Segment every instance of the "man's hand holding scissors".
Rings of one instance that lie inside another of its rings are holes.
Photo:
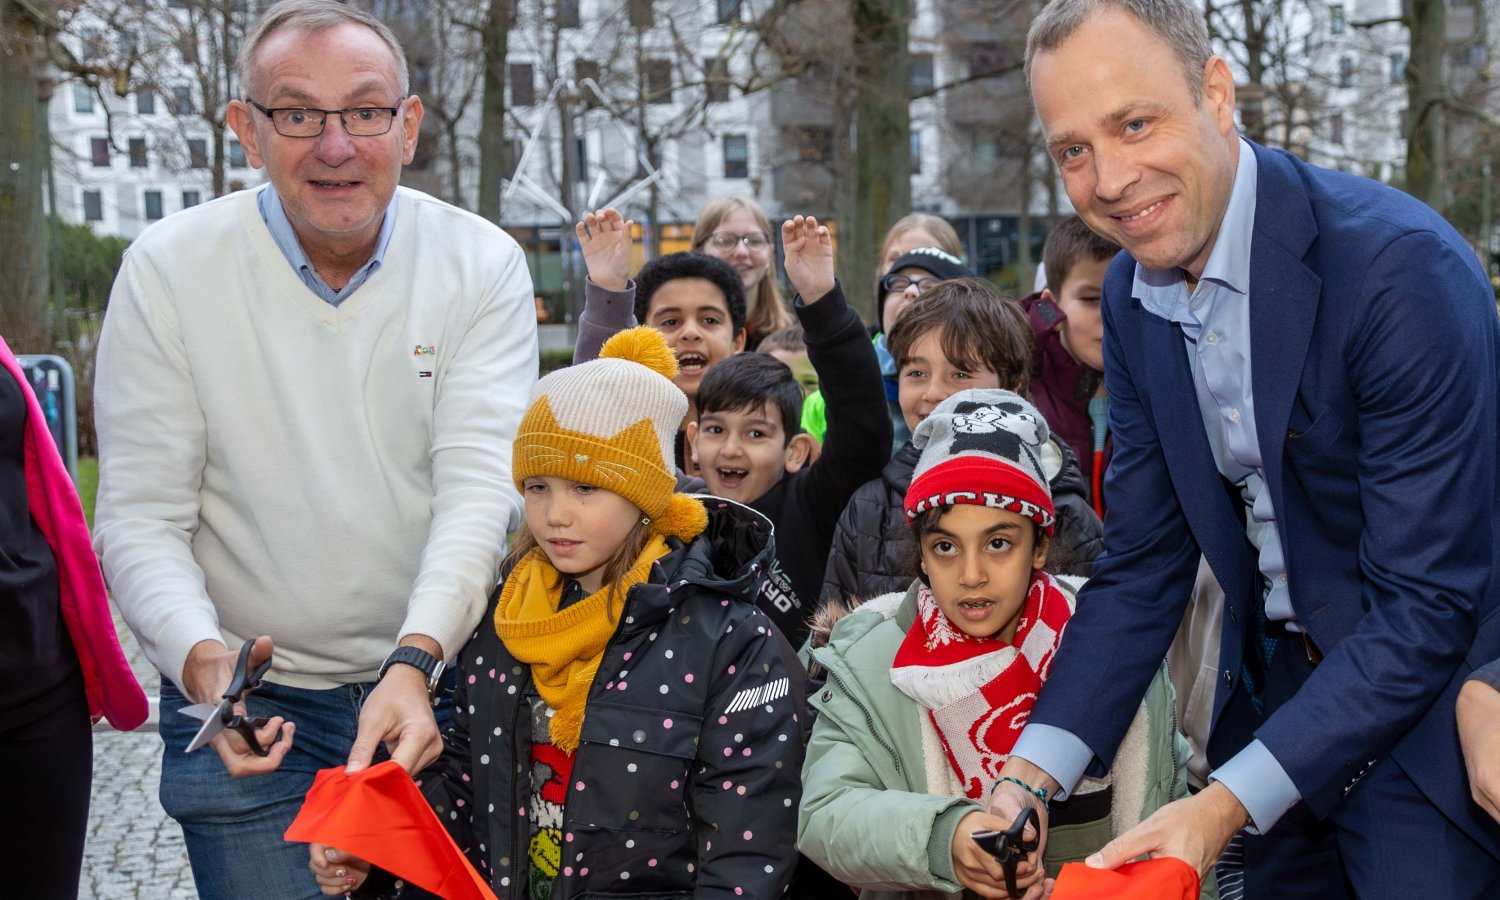
[[[227,728],[218,732],[209,742],[219,755],[229,773],[237,777],[263,774],[276,770],[291,748],[295,725],[276,715],[254,730],[255,741],[268,752],[258,755],[240,734]],[[190,650],[183,672],[183,687],[190,699],[202,704],[217,704],[231,688],[240,656],[240,650],[229,650],[220,641],[206,640],[198,643]],[[255,639],[248,658],[248,668],[253,671],[271,659],[273,645],[270,636],[262,636]],[[240,716],[248,716],[242,695],[233,705],[233,712]]]

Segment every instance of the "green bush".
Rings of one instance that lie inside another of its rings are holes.
[[[571,365],[573,351],[572,347],[558,350],[542,351],[540,355],[539,364],[540,374],[544,375],[550,372]]]

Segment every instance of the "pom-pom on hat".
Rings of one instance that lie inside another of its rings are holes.
[[[1015,512],[1038,523],[1049,536],[1054,531],[1055,511],[1040,454],[1050,435],[1046,421],[1027,400],[1009,391],[994,389],[972,389],[950,395],[919,424],[911,441],[922,451],[903,505],[909,522],[928,510],[960,504],[974,504]]]
[[[512,478],[519,491],[527,477],[552,476],[604,488],[628,499],[643,511],[657,532],[687,540],[702,532],[708,519],[700,501],[674,493],[676,478],[673,465],[675,435],[688,410],[687,398],[670,379],[678,373],[676,359],[660,333],[651,327],[637,327],[620,332],[604,344],[598,359],[556,371],[539,380],[532,390],[530,406],[522,419],[513,448]]]

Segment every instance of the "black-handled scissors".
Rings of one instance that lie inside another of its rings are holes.
[[[237,732],[248,744],[255,755],[263,757],[269,754],[268,748],[262,747],[255,737],[255,731],[268,723],[270,717],[238,715],[233,707],[248,695],[262,686],[262,680],[271,668],[272,660],[270,656],[251,671],[249,661],[254,639],[246,641],[240,652],[231,682],[219,703],[200,703],[181,709],[180,713],[199,720],[204,723],[184,752],[192,752],[209,743],[216,735],[227,729]],[[280,739],[280,729],[272,743]]]
[[[1018,865],[1039,848],[1040,842],[1040,818],[1035,808],[1027,806],[1007,830],[976,832],[971,837],[974,842],[997,859],[1002,867],[1008,893],[1013,897],[1021,896],[1016,882]],[[1029,823],[1035,832],[1029,839],[1025,837],[1025,829]]]

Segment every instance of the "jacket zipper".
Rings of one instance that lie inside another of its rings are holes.
[[[1168,684],[1174,687],[1173,695],[1169,704],[1172,730],[1168,740],[1173,765],[1171,779],[1171,785],[1175,786],[1177,774],[1180,766],[1176,737],[1181,733],[1176,707],[1175,690],[1175,683],[1172,678],[1169,660],[1163,658],[1163,667],[1166,674]],[[1169,787],[1168,798],[1170,802],[1172,792]]]
[[[519,827],[513,828],[511,878],[512,891],[529,890],[530,815],[533,798],[528,795],[523,805],[520,801],[518,788],[521,783],[531,784],[530,738],[521,732],[520,725],[524,718],[530,718],[529,704],[525,696],[530,677],[524,663],[520,663],[527,676],[516,686],[517,690],[512,727],[513,764],[520,769],[521,774],[508,772],[504,775],[510,782],[511,802],[504,814],[508,816],[510,809],[526,808],[528,815],[524,817],[516,816],[521,820]]]
[[[825,665],[830,677],[836,682],[840,689],[858,707],[865,718],[869,733],[890,755],[898,773],[903,773],[900,759],[894,747],[887,743],[877,729],[874,718],[868,710],[848,688],[846,683],[835,669],[829,668]]]

